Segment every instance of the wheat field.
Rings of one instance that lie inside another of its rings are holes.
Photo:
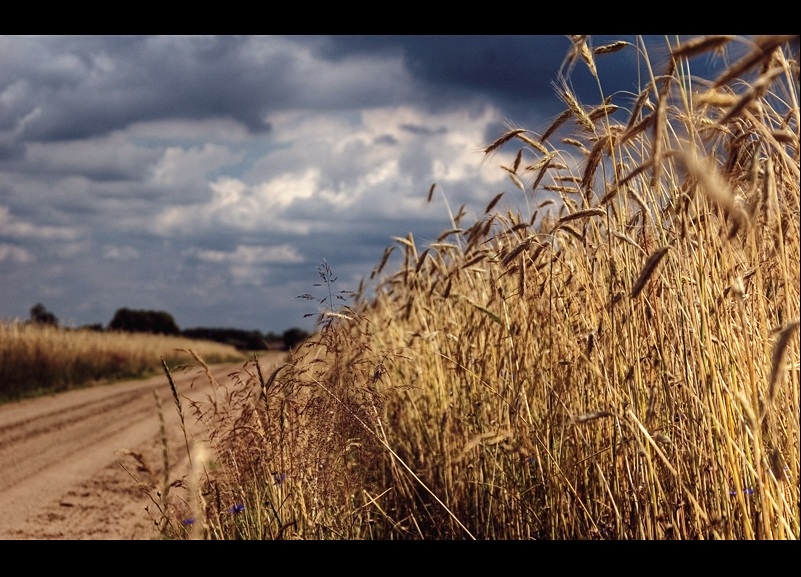
[[[317,333],[269,374],[254,360],[229,387],[230,404],[223,410],[195,407],[209,434],[186,497],[162,505],[160,522],[166,539],[564,539],[737,540],[799,538],[799,87],[798,36],[707,36],[668,42],[668,61],[652,61],[642,44],[622,42],[593,48],[589,37],[576,36],[563,68],[583,67],[596,75],[595,60],[636,50],[644,78],[639,94],[605,95],[600,77],[597,103],[579,103],[565,75],[553,83],[566,106],[563,114],[538,130],[514,126],[485,148],[487,165],[509,175],[509,191],[488,194],[484,215],[470,223],[461,209],[436,241],[420,247],[412,235],[396,238],[370,276],[376,290],[339,290],[334,272],[324,261],[319,270],[324,293]],[[693,76],[692,63],[699,58],[724,62],[721,73],[712,79]],[[391,256],[403,256],[397,270],[387,266]],[[743,56],[726,59],[735,45]]]
[[[200,355],[209,363],[244,361],[247,357],[236,348],[218,343],[167,335],[76,329],[17,321],[0,322],[0,402],[44,394],[56,393],[70,389],[163,373],[161,358],[173,366],[195,362],[191,352]]]

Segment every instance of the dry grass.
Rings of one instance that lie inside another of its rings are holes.
[[[704,37],[671,47],[672,58],[656,71],[643,46],[619,45],[592,51],[587,37],[576,36],[565,66],[594,66],[594,58],[622,50],[639,50],[646,80],[641,92],[614,105],[599,86],[599,105],[587,107],[577,101],[567,82],[558,86],[568,109],[541,135],[514,127],[485,148],[490,155],[518,145],[505,169],[528,196],[531,215],[503,211],[500,197],[492,198],[481,220],[467,226],[460,211],[442,237],[419,253],[413,237],[398,238],[371,276],[380,282],[374,295],[350,295],[349,305],[335,299],[333,273],[321,268],[324,310],[318,333],[269,376],[254,361],[232,388],[228,408],[213,414],[198,406],[220,460],[196,494],[197,525],[167,536],[224,539],[799,539],[799,170],[798,37]],[[731,45],[746,46],[745,54],[714,80],[692,77],[689,58],[719,58]],[[399,271],[383,273],[391,251],[405,256]],[[547,185],[560,202],[537,199]],[[615,116],[592,112],[617,105]]]

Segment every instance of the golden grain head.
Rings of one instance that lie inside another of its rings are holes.
[[[638,277],[632,289],[630,296],[631,300],[637,298],[647,284],[649,280],[654,273],[658,265],[667,254],[670,247],[664,246],[656,250],[649,256]]]
[[[671,50],[671,54],[672,58],[691,58],[700,54],[718,50],[723,46],[729,43],[735,37],[726,35],[716,35],[714,36],[703,36],[694,38],[687,41],[675,48]]]

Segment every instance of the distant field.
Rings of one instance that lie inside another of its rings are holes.
[[[83,329],[69,329],[39,324],[0,322],[0,402],[79,387],[124,379],[149,376],[163,371],[161,358],[171,367],[194,361],[192,350],[210,364],[247,359],[246,355],[231,346],[212,342],[179,337],[138,333],[102,332]]]

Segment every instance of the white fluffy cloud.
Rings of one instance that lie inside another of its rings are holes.
[[[235,250],[227,252],[220,250],[197,250],[197,255],[200,260],[216,263],[225,263],[230,264],[234,263],[253,264],[278,263],[296,263],[303,262],[303,258],[292,245],[283,244],[278,246],[250,246],[238,245]]]
[[[225,147],[212,143],[205,143],[201,145],[188,147],[176,146],[169,146],[164,149],[160,159],[154,166],[152,170],[153,183],[157,186],[164,187],[184,187],[190,185],[197,186],[202,184],[208,174],[212,174],[222,167],[241,161],[242,155],[233,153]]]

